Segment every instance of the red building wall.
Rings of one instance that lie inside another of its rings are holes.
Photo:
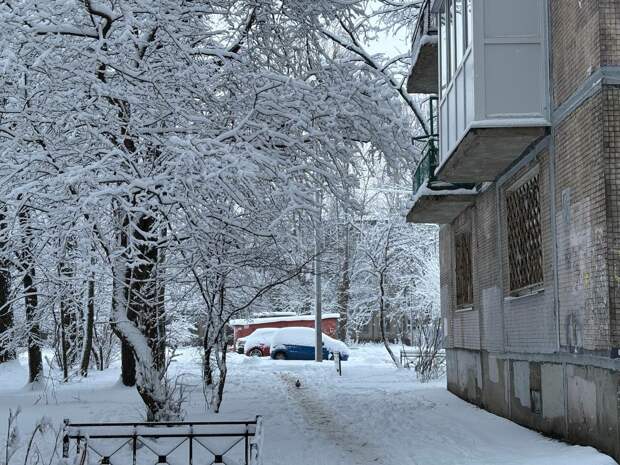
[[[295,320],[271,322],[260,323],[260,319],[256,319],[255,321],[249,324],[241,326],[233,326],[234,334],[234,340],[250,335],[253,331],[259,328],[272,328],[295,327],[306,327],[315,328],[314,320]],[[322,333],[335,338],[337,326],[337,318],[326,318],[322,320]]]

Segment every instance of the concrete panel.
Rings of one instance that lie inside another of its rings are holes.
[[[519,400],[521,406],[529,408],[530,406],[530,372],[529,363],[525,361],[513,361],[513,386],[515,398]]]
[[[596,425],[596,418],[597,414],[596,405],[596,384],[586,378],[586,369],[582,367],[568,366],[567,371],[568,376],[567,383],[568,389],[567,393],[568,399],[568,420],[570,425],[570,429],[576,438],[586,435],[589,430],[593,429]]]
[[[617,458],[620,453],[620,447],[618,443],[618,386],[619,376],[618,372],[590,366],[585,367],[567,365],[568,400],[568,439],[578,443],[589,444],[611,453]]]
[[[498,366],[498,360],[496,357],[489,355],[488,358],[488,376],[490,381],[494,383],[499,383],[500,381],[499,371]]]
[[[542,397],[543,417],[548,420],[550,419],[561,418],[564,416],[564,399],[565,395],[564,391],[563,372],[562,366],[558,364],[542,364],[541,370],[542,384]]]
[[[454,350],[455,358],[457,368],[456,371],[457,379],[454,383],[454,373],[449,379],[448,386],[451,392],[472,403],[480,406],[482,402],[482,370],[480,357],[480,353],[476,351],[464,350]]]
[[[496,414],[503,416],[508,416],[508,405],[506,393],[506,378],[505,374],[507,365],[505,360],[482,351],[481,355],[483,367],[483,372],[487,378],[483,380],[483,404],[484,408]]]

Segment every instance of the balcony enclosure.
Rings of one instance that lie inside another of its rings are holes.
[[[504,171],[532,144],[544,136],[549,125],[546,0],[435,0],[432,10],[438,14],[439,38],[439,90],[440,94],[439,113],[439,157],[436,175],[439,180],[454,183],[477,183],[494,180]]]
[[[438,43],[437,15],[431,13],[431,0],[425,0],[420,7],[418,18],[414,32],[412,46],[413,64],[408,77],[407,84],[407,90],[409,93],[438,94]]]

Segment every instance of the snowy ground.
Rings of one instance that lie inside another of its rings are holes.
[[[246,419],[258,414],[263,415],[265,424],[264,465],[427,465],[496,465],[613,465],[613,460],[591,448],[571,446],[547,438],[467,404],[445,391],[444,382],[424,385],[416,381],[412,371],[397,370],[389,364],[382,347],[371,345],[352,350],[351,359],[343,364],[343,376],[338,378],[332,362],[317,363],[251,359],[237,354],[231,355],[228,387],[220,419]],[[9,408],[21,406],[20,429],[25,441],[35,422],[44,415],[56,423],[69,416],[74,421],[120,421],[141,420],[143,415],[141,404],[135,390],[118,385],[119,366],[66,385],[53,384],[45,392],[24,387],[26,366],[24,359],[0,366],[0,414],[6,416]],[[175,372],[183,374],[187,383],[199,382],[199,361],[197,353],[187,349],[173,365]],[[202,420],[215,417],[205,409],[201,390],[197,387],[186,406],[188,420]],[[0,422],[0,438],[6,437],[6,421]],[[297,379],[301,380],[301,388],[294,387]],[[47,436],[49,442],[54,435],[51,431]]]

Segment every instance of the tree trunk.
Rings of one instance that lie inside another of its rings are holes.
[[[212,346],[210,340],[209,340],[211,324],[210,319],[205,326],[205,333],[203,339],[203,380],[205,386],[211,386],[213,383],[213,369],[211,364]]]
[[[28,269],[24,275],[23,280],[23,284],[25,295],[25,306],[26,320],[28,327],[27,339],[28,349],[29,383],[33,383],[39,381],[42,375],[43,368],[42,361],[42,356],[39,344],[41,336],[38,318],[38,300],[37,289],[34,284],[35,273],[34,269]]]
[[[380,329],[383,342],[386,349],[391,358],[396,366],[396,367],[401,368],[400,360],[396,357],[391,348],[388,340],[385,328],[385,282],[384,273],[381,273],[379,281],[380,285],[379,315],[380,319]]]
[[[345,235],[343,257],[340,274],[340,280],[338,290],[337,302],[340,315],[338,323],[338,328],[337,335],[340,340],[345,341],[349,340],[348,327],[348,312],[349,302],[350,280],[350,260],[349,225],[345,223]]]
[[[70,324],[70,320],[67,315],[68,311],[66,303],[63,299],[60,304],[60,321],[59,325],[60,333],[60,359],[63,372],[63,381],[67,383],[69,376],[69,344],[67,334],[67,329]]]
[[[219,414],[220,407],[222,402],[227,373],[227,343],[226,336],[223,334],[219,336],[223,338],[223,344],[217,343],[217,350],[220,350],[220,346],[222,346],[221,351],[221,356],[217,358],[218,362],[219,373],[219,377],[216,396],[214,400],[214,412]]]
[[[19,222],[22,229],[22,240],[21,249],[18,254],[20,263],[19,264],[20,270],[23,274],[22,280],[25,300],[25,312],[27,327],[28,362],[29,368],[29,382],[32,383],[39,381],[42,375],[43,368],[41,351],[39,346],[41,337],[39,322],[38,307],[38,292],[35,284],[35,274],[34,261],[32,257],[32,239],[33,235],[30,220],[29,207],[25,206],[18,213]]]
[[[94,322],[95,306],[94,308],[95,290],[95,277],[93,272],[88,282],[87,310],[86,321],[86,325],[83,344],[82,355],[80,363],[80,373],[83,377],[87,377],[89,368],[91,353],[93,346]]]
[[[121,377],[123,385],[131,387],[136,385],[136,364],[133,350],[129,344],[123,340],[121,340]]]
[[[11,345],[12,338],[11,333],[14,323],[14,319],[12,307],[9,302],[11,279],[7,261],[0,265],[0,363],[15,359],[16,355],[15,349]]]
[[[117,334],[121,343],[121,379],[124,386],[132,387],[136,385],[136,365],[133,350],[128,342],[123,338],[121,334]],[[126,294],[126,290],[123,289],[119,290],[119,287],[124,286],[123,282],[118,283],[120,278],[117,273],[113,278],[112,301],[112,313],[122,315],[130,321],[134,319],[129,310],[124,308],[123,301],[117,298],[119,292]],[[102,353],[100,363],[103,368],[103,355]]]
[[[156,230],[156,219],[151,214],[139,213],[132,224],[126,218],[124,230],[131,228],[131,238],[135,255],[130,262],[126,254],[113,265],[115,280],[123,284],[123,288],[117,290],[115,299],[116,303],[112,320],[114,329],[124,345],[124,360],[130,361],[130,351],[135,362],[136,388],[147,408],[147,419],[154,421],[159,421],[171,419],[178,415],[178,409],[165,382],[165,344],[161,340],[164,315],[160,314],[162,308],[159,301],[160,289],[157,282],[158,244],[159,236]],[[124,276],[121,282],[118,278],[124,268]]]
[[[16,358],[16,354],[15,350],[11,345],[12,338],[11,333],[14,322],[13,309],[9,302],[11,289],[11,276],[9,268],[10,262],[3,257],[0,261],[0,363],[2,363]],[[0,212],[0,253],[4,257],[7,253],[6,246],[7,248],[7,228],[5,211],[3,208]]]

